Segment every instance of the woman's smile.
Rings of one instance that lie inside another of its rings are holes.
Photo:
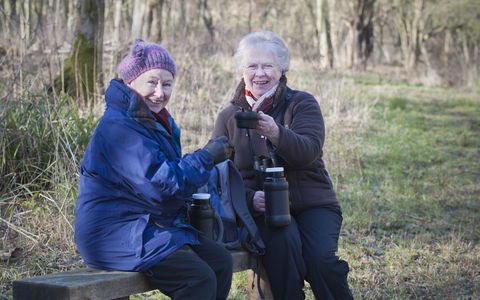
[[[156,104],[160,104],[164,102],[164,99],[158,99],[146,98],[147,100],[151,102]]]

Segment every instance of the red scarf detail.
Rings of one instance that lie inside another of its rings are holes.
[[[156,119],[156,121],[162,125],[169,133],[171,136],[172,134],[172,129],[170,125],[170,123],[168,119],[168,113],[165,107],[158,113],[156,113],[152,111],[151,112]]]
[[[260,105],[257,110],[259,112],[261,111],[266,114],[273,106],[274,98],[274,97],[275,94],[270,97],[265,99],[264,100]]]
[[[254,107],[256,100],[252,93],[247,89],[245,89],[245,94],[247,101],[249,103],[251,110]]]

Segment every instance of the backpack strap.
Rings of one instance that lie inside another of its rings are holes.
[[[244,185],[243,179],[240,173],[232,161],[228,160],[229,168],[230,196],[231,201],[236,214],[240,219],[243,226],[242,235],[245,230],[250,236],[245,236],[245,240],[242,238],[242,245],[245,250],[262,255],[265,253],[265,245],[260,235],[253,218],[250,213],[246,204]]]
[[[265,251],[265,246],[254,220],[250,213],[246,204],[244,183],[240,173],[232,161],[228,160],[229,168],[230,198],[237,216],[241,219],[242,227],[241,242],[242,248],[253,253],[254,257],[254,276],[252,284],[252,289],[255,281],[255,274],[257,277],[257,286],[261,300],[265,298],[260,286],[260,276],[261,270],[260,255],[264,255]]]

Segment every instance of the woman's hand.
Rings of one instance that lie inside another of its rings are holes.
[[[256,191],[253,200],[253,207],[256,211],[261,212],[265,212],[265,196],[263,191]]]
[[[257,124],[255,131],[264,136],[267,137],[274,146],[278,146],[279,136],[279,130],[278,126],[275,121],[272,117],[260,111],[259,114],[260,114],[260,118]]]

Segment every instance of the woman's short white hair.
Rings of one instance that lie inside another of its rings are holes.
[[[235,56],[235,62],[237,71],[241,74],[244,66],[247,53],[251,50],[259,50],[264,51],[266,50],[273,54],[277,64],[281,67],[283,75],[288,71],[290,61],[289,52],[282,38],[274,32],[268,31],[256,31],[258,32],[253,32],[243,37],[239,44],[234,56]]]

